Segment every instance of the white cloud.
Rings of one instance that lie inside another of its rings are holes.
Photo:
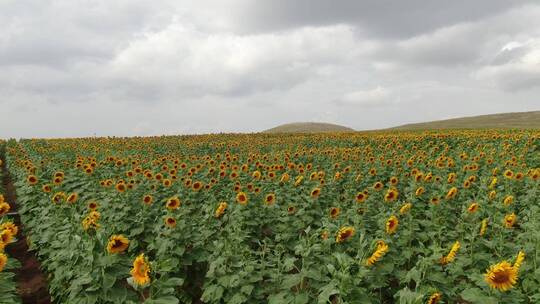
[[[339,102],[349,105],[374,106],[375,107],[389,104],[392,102],[391,97],[391,93],[389,89],[384,88],[380,86],[376,86],[378,87],[372,89],[366,90],[359,90],[347,93],[343,95]]]
[[[112,78],[124,80],[140,86],[153,86],[164,91],[180,92],[189,96],[198,96],[210,94],[240,95],[262,90],[287,89],[314,76],[317,70],[329,66],[340,65],[351,60],[353,53],[361,44],[356,41],[353,31],[350,27],[342,25],[312,28],[304,28],[277,33],[253,35],[236,35],[232,33],[209,33],[199,30],[196,26],[175,21],[161,31],[146,33],[132,42],[117,54],[110,64]]]
[[[484,66],[473,73],[473,77],[482,81],[488,81],[493,85],[503,88],[504,90],[513,91],[528,89],[535,87],[540,87],[540,37],[536,39],[530,39],[524,42],[514,41],[510,42],[503,47],[497,57],[499,60],[495,61],[494,64]]]

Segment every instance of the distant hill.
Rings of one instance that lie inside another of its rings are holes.
[[[309,133],[332,132],[353,132],[354,130],[350,128],[334,124],[327,123],[305,122],[299,122],[295,123],[284,124],[264,131],[262,133]]]
[[[535,129],[540,128],[540,111],[532,111],[530,112],[504,113],[467,117],[458,118],[434,121],[418,123],[407,124],[391,128],[393,130],[419,130],[442,129],[463,129],[467,128],[474,129],[490,128],[505,129],[519,128],[520,129]]]

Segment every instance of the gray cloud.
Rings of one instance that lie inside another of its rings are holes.
[[[4,117],[0,120],[0,137],[23,136],[141,135],[231,131],[257,131],[291,121],[329,121],[361,129],[381,128],[408,122],[494,112],[534,110],[539,108],[537,97],[540,92],[540,6],[532,1],[370,1],[258,1],[238,0],[216,1],[133,0],[109,1],[59,0],[55,1],[26,0],[0,2],[0,108]]]

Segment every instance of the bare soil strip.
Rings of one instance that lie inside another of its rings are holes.
[[[29,250],[24,227],[17,212],[16,194],[14,186],[6,166],[6,161],[3,159],[3,164],[4,180],[2,181],[6,192],[5,197],[10,204],[15,224],[19,227],[19,231],[16,242],[6,247],[6,250],[9,255],[20,261],[21,267],[16,272],[17,290],[22,300],[23,304],[47,304],[52,303],[48,291],[47,280],[40,267],[41,266],[34,253]]]

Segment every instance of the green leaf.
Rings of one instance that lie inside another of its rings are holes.
[[[489,297],[478,288],[470,288],[465,290],[461,293],[461,297],[465,300],[476,304],[496,304],[498,303],[497,299],[493,298],[494,297]]]
[[[179,302],[178,298],[177,298],[173,296],[164,296],[166,297],[162,297],[155,299],[148,299],[143,303],[148,304],[178,304]]]
[[[217,285],[211,285],[207,287],[206,287],[201,298],[203,302],[210,303],[219,302],[222,298],[224,290],[223,286]]]

